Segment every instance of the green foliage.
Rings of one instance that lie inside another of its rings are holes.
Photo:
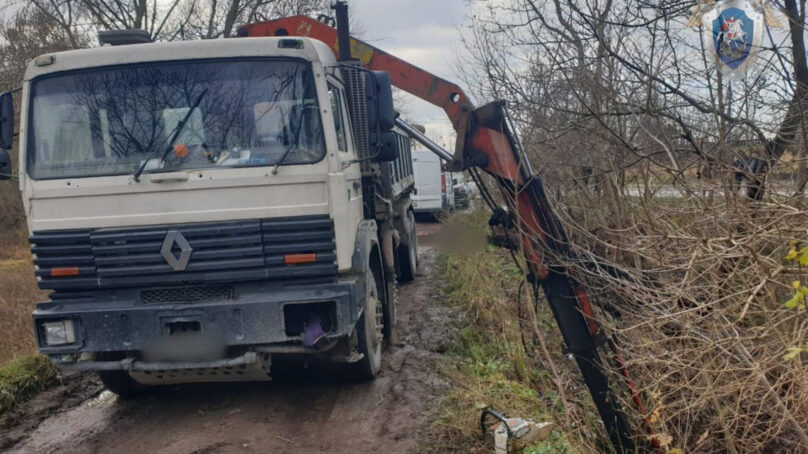
[[[808,295],[808,287],[801,285],[800,281],[794,281],[793,285],[795,293],[790,299],[785,302],[785,307],[789,309],[805,310],[806,308],[805,302]]]
[[[792,309],[802,312],[806,311],[806,304],[808,301],[808,287],[804,286],[799,280],[795,280],[792,284],[795,293],[783,305],[788,309]],[[784,259],[786,263],[796,264],[799,268],[808,267],[808,246],[799,246],[794,243]],[[786,361],[796,360],[803,353],[808,353],[808,343],[804,346],[799,346],[789,347],[787,352],[783,358]]]
[[[808,343],[803,347],[791,347],[788,349],[788,353],[784,356],[784,360],[788,361],[793,360],[803,353],[808,353]]]
[[[804,246],[799,248],[794,244],[785,258],[786,263],[791,263],[795,262],[802,266],[808,266],[808,246]]]
[[[553,431],[549,438],[533,446],[527,448],[523,450],[523,454],[564,454],[572,452],[569,445],[563,435],[557,431]]]
[[[20,402],[29,398],[52,385],[56,382],[57,373],[55,368],[47,357],[40,355],[29,355],[9,361],[0,368],[0,414],[7,412]]]

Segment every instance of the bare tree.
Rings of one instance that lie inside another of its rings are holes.
[[[68,33],[55,22],[44,12],[36,10],[23,10],[0,24],[0,87],[5,90],[19,86],[25,69],[30,61],[37,56],[46,53],[70,49],[74,47],[73,43],[80,45],[85,43],[78,37],[70,38]]]
[[[142,29],[148,31],[152,38],[158,40],[197,39],[202,38],[207,39],[233,36],[237,25],[267,17],[280,17],[298,14],[314,14],[327,11],[330,3],[326,0],[172,0],[168,2],[151,2],[147,0],[31,0],[32,5],[44,14],[72,37],[74,45],[76,35],[102,29]]]
[[[80,43],[80,38],[77,32],[77,21],[82,14],[81,7],[75,0],[31,0],[31,3],[39,13],[39,19],[45,22],[56,25],[60,29],[67,39],[71,48],[78,48]]]

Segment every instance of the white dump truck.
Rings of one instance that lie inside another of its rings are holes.
[[[384,72],[364,70],[358,62],[337,59],[333,50],[317,39],[276,37],[148,44],[136,31],[102,35],[108,46],[39,56],[27,68],[21,95],[19,183],[27,215],[39,287],[52,291],[49,301],[38,304],[33,315],[39,350],[63,368],[98,371],[109,390],[128,396],[149,385],[181,382],[268,379],[273,358],[332,362],[359,379],[371,379],[379,372],[383,341],[395,339],[396,282],[414,279],[417,263],[417,240],[410,196],[414,184],[409,139],[396,130],[389,76]],[[11,93],[0,96],[2,149],[11,148],[14,120]],[[8,151],[3,151],[0,164],[8,161]]]

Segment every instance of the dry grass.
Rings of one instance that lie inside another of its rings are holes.
[[[28,259],[15,258],[0,260],[0,334],[0,364],[14,358],[34,352],[35,348],[33,328],[31,318],[31,314],[36,303],[45,300],[45,293],[38,289],[29,253]]]
[[[12,409],[19,403],[54,384],[57,376],[57,370],[47,357],[35,354],[36,347],[31,314],[36,303],[45,300],[47,294],[38,288],[31,256],[27,241],[22,206],[15,184],[0,181],[0,258],[0,414]]]
[[[3,180],[0,183],[0,252],[3,246],[8,246],[11,241],[19,240],[20,231],[24,231],[25,219],[25,215],[21,197],[17,181]],[[13,172],[16,172],[16,155],[12,152]]]
[[[0,364],[15,358],[33,353],[35,349],[34,337],[31,319],[31,314],[36,302],[45,300],[45,293],[38,289],[28,246],[23,207],[17,183],[12,181],[0,181]]]
[[[454,249],[444,256],[442,271],[446,284],[445,291],[448,304],[458,309],[461,315],[458,320],[460,335],[448,353],[449,360],[440,364],[439,370],[450,382],[452,386],[436,416],[434,437],[441,453],[487,453],[491,450],[482,443],[479,428],[480,413],[487,406],[515,417],[525,417],[540,421],[553,421],[563,428],[547,440],[525,450],[525,454],[589,452],[582,443],[579,449],[574,449],[566,434],[566,408],[562,403],[553,374],[536,346],[524,343],[530,341],[523,338],[519,305],[527,304],[526,300],[517,296],[522,274],[504,250],[481,248]],[[487,214],[482,212],[467,214],[455,214],[448,219],[443,229],[454,237],[475,236],[467,231],[482,232],[486,227]],[[538,323],[554,347],[561,341],[548,311],[540,310]],[[573,369],[561,371],[564,388],[574,389],[579,386],[572,377]],[[573,404],[571,411],[588,407],[585,402],[577,406]],[[565,363],[558,351],[553,361]]]
[[[15,225],[0,233],[0,262],[6,262],[6,265],[22,261],[30,261],[31,255],[27,239],[27,232],[23,226]]]
[[[31,256],[27,240],[27,233],[22,202],[16,182],[0,181],[0,415],[4,412],[53,384],[56,379],[56,369],[47,357],[35,354],[35,340],[31,315],[36,303],[45,300],[46,293],[38,289]]]

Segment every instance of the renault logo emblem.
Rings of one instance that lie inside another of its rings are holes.
[[[161,254],[174,271],[182,271],[186,269],[190,259],[193,249],[183,235],[178,231],[171,230],[167,232],[161,248]],[[177,256],[174,251],[175,245],[179,248],[179,255]]]

